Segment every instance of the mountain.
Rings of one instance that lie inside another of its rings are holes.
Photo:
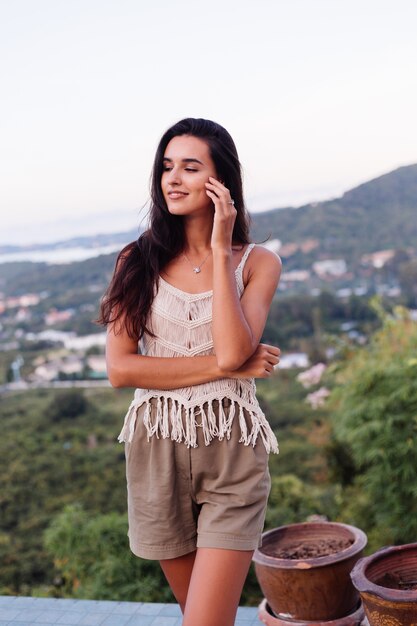
[[[417,164],[403,167],[365,183],[347,192],[340,198],[305,205],[298,208],[277,209],[253,215],[253,225],[252,232],[254,240],[261,241],[268,237],[280,239],[283,244],[303,241],[311,239],[318,241],[317,253],[322,257],[342,257],[351,262],[360,255],[386,249],[403,249],[409,247],[417,247]]]

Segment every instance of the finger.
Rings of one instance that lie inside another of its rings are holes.
[[[214,182],[208,181],[205,184],[205,185],[212,188],[217,193],[228,198],[230,197],[230,190],[227,188],[222,184],[217,181]]]
[[[227,204],[231,204],[230,191],[225,188],[220,188],[210,183],[206,182],[205,185],[206,186],[206,190],[209,189],[213,192],[221,199]]]
[[[276,358],[276,359],[268,361],[271,367],[273,368],[279,363],[279,359]]]
[[[212,199],[215,204],[217,203],[218,205],[220,202],[220,200],[218,196],[213,192],[207,189],[206,190],[206,194]]]
[[[217,179],[214,177],[209,176],[209,182],[214,185],[219,186],[217,187],[224,189],[222,190],[227,190],[223,183],[222,183]]]
[[[278,347],[270,345],[265,345],[265,346],[267,349],[267,351],[274,355],[279,356],[280,356],[281,352],[281,351]]]
[[[215,206],[215,212],[216,216],[220,217],[224,220],[228,220],[235,215],[230,210],[228,213],[227,204],[218,197],[215,193],[207,189],[206,188],[206,193],[212,200]]]

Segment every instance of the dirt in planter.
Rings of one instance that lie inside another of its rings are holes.
[[[409,590],[417,590],[417,572],[412,576],[412,580],[403,580],[399,574],[392,572],[388,572],[382,577],[376,580],[374,584],[388,588],[406,591]]]
[[[291,544],[283,546],[270,546],[262,550],[267,554],[277,558],[298,560],[299,559],[311,559],[330,555],[339,552],[348,548],[353,544],[353,540],[349,539],[321,539],[306,541],[295,542]]]

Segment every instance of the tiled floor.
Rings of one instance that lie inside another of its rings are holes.
[[[174,604],[143,603],[39,598],[25,597],[0,596],[0,626],[49,626],[53,624],[85,626],[181,626],[181,613],[178,605]],[[251,607],[239,607],[236,620],[234,626],[258,626],[262,623],[257,619],[257,608]]]

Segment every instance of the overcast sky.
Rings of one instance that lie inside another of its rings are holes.
[[[332,197],[360,183],[404,165],[417,162],[417,36],[417,0],[213,0],[209,2],[170,0],[0,0],[0,243],[40,241],[96,231],[121,230],[137,225],[139,209],[147,200],[149,174],[157,142],[168,126],[185,116],[212,118],[226,127],[234,137],[244,167],[246,195],[250,210],[260,210]]]

